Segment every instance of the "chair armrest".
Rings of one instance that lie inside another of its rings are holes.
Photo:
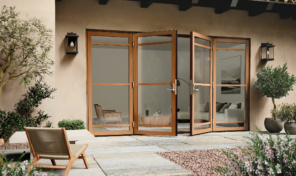
[[[244,109],[225,109],[225,121],[244,121],[245,119],[244,120],[245,113]]]
[[[103,113],[116,112],[115,110],[103,110],[102,109]]]
[[[122,114],[121,112],[107,112],[109,113],[104,113],[104,117],[107,118],[112,117],[116,117],[121,118]]]

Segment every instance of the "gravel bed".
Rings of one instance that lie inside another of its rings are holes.
[[[221,176],[223,175],[218,172],[216,172],[213,168],[220,166],[223,166],[222,162],[226,162],[226,156],[222,153],[221,149],[213,149],[209,150],[202,150],[184,151],[162,152],[156,153],[163,157],[171,161],[192,172],[192,176]],[[230,149],[233,151],[239,152],[239,149]]]

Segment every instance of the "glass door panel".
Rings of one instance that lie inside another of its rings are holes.
[[[249,74],[248,73],[249,59],[248,40],[224,39],[214,39],[214,65],[213,69],[215,70],[214,79],[214,83],[213,91],[214,93],[213,100],[214,101],[213,108],[217,111],[213,111],[213,130],[216,131],[244,130],[248,129],[248,87]]]
[[[191,32],[191,75],[190,77],[192,81],[191,102],[191,111],[190,116],[191,120],[190,127],[191,125],[190,131],[191,135],[204,133],[207,132],[212,131],[212,72],[211,68],[212,60],[212,38],[199,34],[195,32]]]
[[[173,30],[171,31],[143,33],[134,34],[135,47],[134,50],[134,79],[135,83],[134,94],[134,109],[135,125],[134,130],[135,134],[162,135],[170,135],[172,136],[176,135],[176,59],[176,43],[177,31]]]
[[[108,135],[129,134],[133,133],[132,123],[133,121],[133,113],[132,109],[133,101],[133,89],[132,84],[133,80],[132,73],[132,34],[100,32],[88,32],[88,117],[88,129],[95,135]]]

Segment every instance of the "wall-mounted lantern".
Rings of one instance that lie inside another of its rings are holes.
[[[67,48],[66,53],[69,54],[77,54],[78,52],[78,38],[79,36],[75,34],[77,33],[70,32],[72,33],[67,33],[67,35],[65,36],[67,44]]]
[[[270,43],[262,43],[260,48],[261,50],[261,60],[264,61],[273,61],[274,59],[274,47],[276,46]]]

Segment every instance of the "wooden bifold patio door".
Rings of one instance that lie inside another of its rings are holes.
[[[133,134],[156,135],[166,135],[173,136],[177,135],[177,95],[178,91],[177,62],[177,43],[178,35],[176,30],[136,33],[89,31],[87,31],[87,78],[88,130],[95,135],[116,135]],[[199,134],[212,131],[248,130],[248,61],[248,40],[214,38],[191,31],[190,39],[190,77],[191,81],[190,88],[190,131],[191,135]]]
[[[213,131],[229,131],[248,130],[249,119],[248,116],[249,108],[248,104],[249,100],[249,40],[218,38],[214,38],[200,34],[195,32],[191,32],[190,39],[191,68],[190,77],[192,86],[190,98],[190,134],[193,135]]]

